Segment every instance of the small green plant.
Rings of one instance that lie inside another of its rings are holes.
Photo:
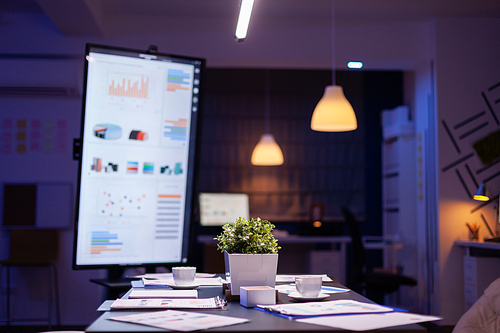
[[[223,232],[214,239],[219,242],[217,245],[218,249],[222,252],[226,251],[231,254],[237,253],[244,254],[270,254],[277,253],[280,248],[272,232],[275,226],[267,220],[263,220],[259,218],[253,218],[250,220],[240,217],[233,223],[228,223],[223,226]]]

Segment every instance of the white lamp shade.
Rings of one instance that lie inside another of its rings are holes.
[[[276,142],[272,134],[263,134],[254,149],[251,158],[251,163],[254,165],[282,165],[284,162],[283,154],[280,147]]]
[[[326,86],[324,95],[318,103],[313,113],[311,121],[311,129],[316,131],[331,132],[351,131],[357,129],[357,120],[353,109],[349,102],[344,95],[342,87],[338,86]]]

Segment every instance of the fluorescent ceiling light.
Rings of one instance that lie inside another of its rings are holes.
[[[353,69],[359,69],[363,67],[363,63],[359,61],[350,61],[349,63],[348,61],[347,67]]]
[[[240,0],[240,9],[237,26],[236,28],[235,37],[237,41],[242,41],[246,38],[247,34],[248,27],[252,11],[254,2],[254,0]]]

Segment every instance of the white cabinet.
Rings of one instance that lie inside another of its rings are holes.
[[[464,288],[465,310],[466,311],[470,308],[483,293],[486,288],[495,280],[500,277],[500,258],[479,257],[467,256],[464,256]]]
[[[383,233],[385,238],[393,239],[402,245],[401,249],[397,251],[396,255],[391,257],[386,255],[384,259],[385,268],[403,267],[403,275],[417,277],[417,256],[416,251],[417,237],[416,216],[417,188],[416,151],[415,128],[409,108],[405,106],[401,106],[394,109],[382,111],[382,128],[383,132],[382,153],[382,189]],[[405,302],[412,303],[416,300],[416,288],[403,287],[400,292],[401,305],[411,309],[417,304],[404,304]]]

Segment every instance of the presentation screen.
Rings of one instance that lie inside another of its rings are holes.
[[[184,263],[188,261],[189,233],[193,196],[198,118],[200,111],[201,83],[205,61],[201,59],[88,44],[86,48],[80,158],[73,265],[73,269],[90,268],[105,268],[115,266],[157,266]]]
[[[200,219],[200,226],[221,226],[229,222],[233,223],[237,218],[242,217],[249,219],[249,199],[247,194],[241,193],[199,193]]]

